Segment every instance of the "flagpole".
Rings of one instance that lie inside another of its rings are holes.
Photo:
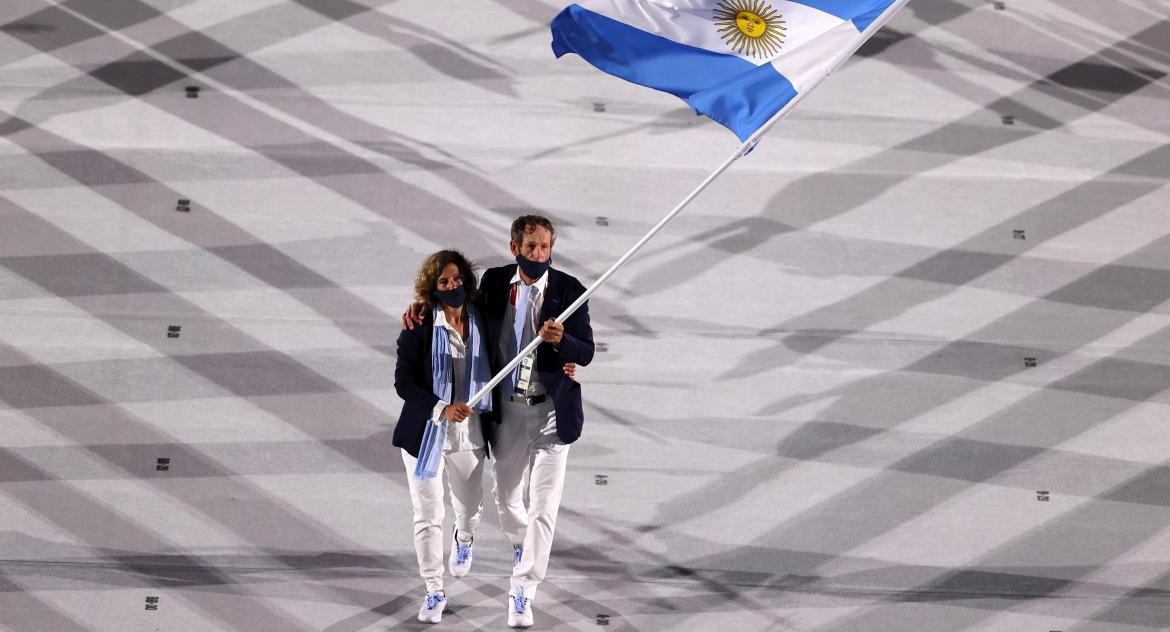
[[[587,288],[585,292],[566,308],[555,320],[559,323],[563,323],[598,289],[639,250],[660,231],[721,174],[750,149],[750,145],[746,141],[729,157],[668,213],[604,273]],[[509,373],[544,340],[538,336],[523,349],[483,387],[468,402],[468,406],[473,406]]]
[[[800,92],[737,148],[735,152],[693,190],[620,258],[555,319],[557,323],[563,323],[598,289],[640,249],[688,205],[695,198],[738,159],[746,154],[770,128],[784,116],[806,95],[846,60],[896,13],[909,0],[896,0],[861,33],[855,45],[829,67],[823,75],[819,76],[808,86],[803,86]],[[473,395],[467,405],[473,406],[477,403],[508,374],[514,370],[544,340],[537,336],[492,378],[489,382]]]

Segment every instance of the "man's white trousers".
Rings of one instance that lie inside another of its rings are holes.
[[[463,534],[474,535],[482,513],[482,484],[485,456],[483,449],[444,452],[438,476],[421,481],[413,476],[417,459],[402,449],[413,509],[414,540],[420,575],[426,584],[428,593],[444,590],[443,578],[445,538],[443,532],[444,506],[444,476],[450,489],[456,528]]]
[[[520,563],[513,568],[511,587],[522,586],[530,599],[534,599],[537,586],[545,577],[552,545],[557,517],[562,496],[569,446],[557,438],[555,410],[550,400],[533,406],[507,401],[502,402],[502,419],[493,448],[496,499],[503,531],[513,544],[523,544],[523,553]]]

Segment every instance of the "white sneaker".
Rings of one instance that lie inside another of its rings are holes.
[[[425,598],[418,614],[418,620],[422,622],[431,623],[437,623],[441,621],[442,615],[446,602],[444,593],[439,592],[437,593],[428,593]]]
[[[470,570],[473,557],[472,544],[470,543],[463,545],[457,537],[458,532],[456,529],[452,548],[448,562],[450,572],[453,577],[460,578],[466,576]]]
[[[522,586],[515,586],[509,597],[508,620],[508,626],[515,628],[525,628],[533,625],[533,615],[530,600],[525,597],[524,590]]]

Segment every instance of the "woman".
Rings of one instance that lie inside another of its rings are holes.
[[[445,470],[455,516],[454,541],[449,561],[452,576],[466,576],[472,560],[472,541],[480,518],[484,464],[495,421],[490,393],[473,407],[466,405],[472,395],[492,378],[483,321],[472,303],[476,297],[477,285],[472,265],[459,251],[443,250],[425,258],[414,283],[417,300],[428,305],[422,326],[403,330],[398,338],[395,388],[404,403],[393,437],[393,445],[401,447],[414,511],[415,545],[420,574],[428,590],[417,617],[422,622],[439,623],[446,601],[443,580],[443,474]]]

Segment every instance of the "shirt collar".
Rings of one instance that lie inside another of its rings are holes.
[[[544,274],[535,281],[532,285],[527,287],[536,289],[540,294],[544,294],[548,283],[549,273],[547,269]],[[509,284],[523,283],[523,280],[520,276],[519,269],[519,265],[517,265],[513,276]]]
[[[448,322],[445,315],[445,312],[442,307],[436,307],[435,309],[434,326],[446,328],[450,332],[454,333],[461,338],[461,332],[456,331]]]

